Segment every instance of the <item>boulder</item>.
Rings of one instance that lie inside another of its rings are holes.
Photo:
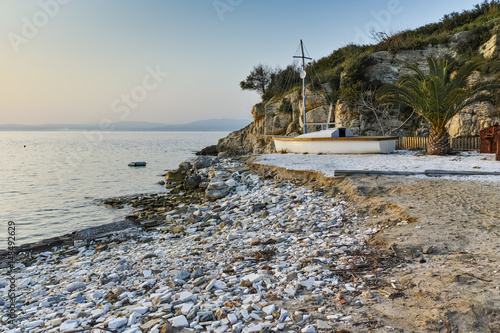
[[[168,171],[165,177],[166,180],[172,182],[183,182],[186,176],[186,171],[178,169],[179,170]]]
[[[185,180],[184,187],[186,190],[191,191],[197,189],[202,180],[202,177],[199,175],[188,175]]]
[[[205,155],[214,156],[218,154],[217,145],[213,145],[206,147],[196,153],[196,155]]]
[[[182,171],[186,172],[192,168],[192,164],[186,161],[183,162],[179,165],[178,170],[182,172]]]
[[[199,156],[194,160],[193,165],[195,169],[203,169],[211,166],[212,164],[212,160],[210,157],[204,156]]]
[[[208,185],[208,186],[206,190],[206,198],[212,201],[222,198],[228,195],[230,191],[230,187],[226,184],[226,182],[219,180],[215,180],[217,181],[211,181]]]
[[[218,153],[218,158],[221,159],[225,159],[229,157],[229,154],[226,152],[222,152]]]

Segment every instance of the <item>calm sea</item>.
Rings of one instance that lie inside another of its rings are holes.
[[[61,131],[46,132],[0,132],[0,249],[7,247],[7,221],[16,222],[16,245],[32,242],[82,229],[123,219],[124,211],[109,209],[98,205],[99,200],[110,197],[149,193],[158,193],[165,192],[165,188],[157,183],[163,179],[160,175],[167,170],[175,169],[182,162],[204,147],[217,143],[218,139],[227,136],[227,132],[68,132]],[[128,167],[128,163],[134,161],[147,161],[147,167]]]

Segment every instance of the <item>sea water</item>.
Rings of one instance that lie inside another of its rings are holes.
[[[219,139],[227,135],[227,132],[124,132],[58,131],[49,132],[39,131],[0,132],[0,249],[7,248],[7,231],[8,221],[14,221],[16,225],[16,245],[24,244],[123,219],[126,212],[101,206],[102,200],[111,197],[150,193],[161,193],[166,191],[164,187],[158,184],[166,170],[176,169],[182,161],[194,156],[195,152],[209,145],[216,144]],[[129,167],[128,162],[143,161],[147,163],[147,167]]]

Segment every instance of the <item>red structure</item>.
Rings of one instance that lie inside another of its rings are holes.
[[[496,154],[495,159],[496,161],[500,161],[500,131],[498,134],[497,132],[496,139]]]
[[[486,128],[480,131],[480,153],[493,153],[497,154],[497,159],[498,161],[500,146],[500,126],[499,124]]]

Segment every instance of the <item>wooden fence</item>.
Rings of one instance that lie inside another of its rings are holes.
[[[479,150],[480,146],[480,142],[479,137],[464,137],[460,138],[451,138],[451,144],[452,150],[457,151],[462,151]],[[396,149],[427,149],[427,137],[401,137],[397,142]]]

